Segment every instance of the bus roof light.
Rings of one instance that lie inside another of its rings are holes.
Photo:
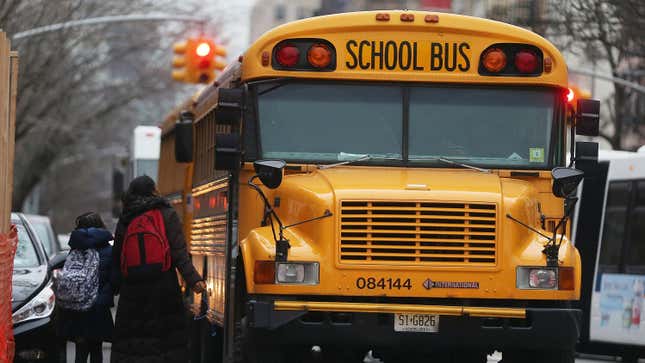
[[[426,15],[424,19],[426,23],[438,23],[439,21],[439,16],[434,14],[428,14],[430,15]]]
[[[310,47],[307,53],[307,58],[310,65],[316,68],[324,68],[330,65],[332,60],[332,53],[328,46],[324,44],[318,43]]]
[[[296,46],[289,44],[284,44],[277,50],[276,55],[276,59],[279,64],[284,67],[292,67],[296,66],[299,60],[300,56],[300,50]]]
[[[515,56],[515,61],[514,59],[515,66],[520,73],[534,73],[538,67],[538,59],[535,53],[530,50],[524,49],[517,52]]]
[[[390,15],[387,13],[377,13],[375,18],[376,18],[377,21],[389,21],[390,19]]]
[[[491,48],[485,53],[482,59],[483,66],[490,72],[495,73],[499,72],[505,68],[507,63],[506,59],[506,55],[502,49],[496,48]]]
[[[404,13],[400,15],[400,20],[403,22],[414,22],[414,14],[408,13]]]

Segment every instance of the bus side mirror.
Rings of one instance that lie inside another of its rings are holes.
[[[241,166],[240,138],[239,134],[233,133],[229,133],[225,134],[216,134],[215,151],[215,169],[229,171],[237,169]]]
[[[553,184],[552,191],[555,196],[562,198],[569,196],[577,187],[582,180],[584,176],[584,172],[580,170],[573,168],[559,167],[555,167],[552,171]]]
[[[575,156],[576,168],[584,164],[588,165],[597,163],[598,159],[598,143],[594,142],[586,142],[578,141],[575,145]]]
[[[181,112],[180,119],[175,125],[174,131],[175,137],[175,158],[177,162],[182,163],[193,162],[193,130],[194,114],[190,112]]]
[[[280,185],[282,181],[284,170],[285,165],[286,167],[286,162],[281,160],[259,160],[254,162],[254,168],[258,176],[261,181],[267,188],[274,189]]]
[[[218,124],[231,125],[237,123],[241,119],[243,102],[244,96],[244,92],[242,88],[218,88],[218,96],[217,105],[215,109],[215,118]]]
[[[575,119],[576,133],[577,135],[592,136],[599,136],[599,121],[600,101],[589,99],[579,99],[577,103]]]

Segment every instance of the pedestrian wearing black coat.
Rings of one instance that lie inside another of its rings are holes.
[[[75,363],[86,363],[89,355],[91,363],[102,363],[102,341],[111,341],[114,327],[112,315],[110,309],[114,305],[113,298],[113,291],[111,282],[112,266],[112,248],[109,242],[113,239],[111,233],[105,229],[105,225],[97,213],[90,212],[78,217],[76,221],[76,228],[71,234],[69,242],[70,248],[83,250],[90,249],[96,249],[99,254],[99,282],[97,299],[89,311],[74,311],[61,309],[58,321],[58,332],[60,337],[76,342]]]
[[[118,287],[120,294],[116,317],[114,340],[112,345],[111,362],[115,363],[180,362],[188,362],[188,351],[186,311],[183,302],[175,268],[179,271],[185,281],[195,292],[200,293],[205,290],[205,283],[192,264],[185,242],[182,225],[177,214],[165,199],[158,195],[154,181],[145,175],[132,180],[124,199],[123,211],[116,228],[113,261],[115,266],[120,266],[121,252],[125,233],[130,222],[140,214],[155,209],[159,209],[163,217],[173,268],[165,272],[159,278],[144,281],[124,279],[119,268],[114,269],[113,281]]]

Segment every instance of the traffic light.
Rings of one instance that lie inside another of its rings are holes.
[[[187,47],[188,43],[186,40],[182,42],[178,42],[173,45],[173,50],[176,55],[173,59],[172,64],[173,68],[177,69],[172,71],[172,79],[179,81],[187,82],[188,78],[188,74],[186,54]]]
[[[211,83],[215,78],[215,72],[223,69],[227,65],[216,58],[219,56],[225,56],[226,52],[224,48],[215,44],[212,39],[202,37],[200,38],[191,38],[184,42],[174,44],[174,51],[177,56],[173,60],[173,67],[177,69],[172,72],[173,79],[188,83]]]

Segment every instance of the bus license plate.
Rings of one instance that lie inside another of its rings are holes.
[[[439,328],[439,315],[425,314],[404,314],[396,313],[394,317],[394,331],[401,332],[438,332]]]

